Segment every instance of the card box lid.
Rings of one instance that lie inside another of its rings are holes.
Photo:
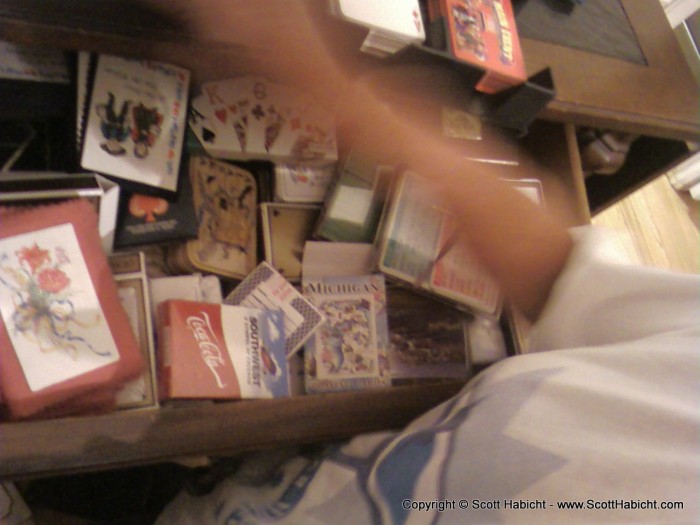
[[[144,365],[139,348],[119,299],[115,282],[109,268],[106,256],[101,246],[98,230],[98,217],[92,206],[87,201],[81,199],[9,213],[3,216],[0,242],[16,236],[35,233],[59,225],[69,225],[73,228],[78,245],[102,313],[117,352],[116,358],[109,363],[42,388],[31,388],[5,322],[0,323],[0,383],[3,393],[3,398],[14,418],[26,417],[46,409],[50,406],[68,401],[90,391],[113,390],[140,374]],[[6,276],[0,284],[7,287],[9,282]],[[69,330],[62,333],[66,337],[72,337],[73,333]],[[71,252],[70,257],[75,259],[77,254]]]

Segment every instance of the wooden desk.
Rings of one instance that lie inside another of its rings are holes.
[[[685,59],[659,0],[619,0],[624,8],[646,61],[646,65],[527,38],[522,41],[528,72],[533,73],[545,67],[551,68],[557,93],[555,98],[542,114],[542,118],[595,127],[621,130],[649,136],[696,141],[700,138],[700,90]]]
[[[698,115],[700,92],[658,0],[619,0],[624,7],[648,64],[642,65],[528,38],[522,41],[528,74],[532,74],[546,67],[551,68],[557,95],[542,114],[542,118],[588,126],[623,130],[656,137],[686,140],[700,140],[700,122]],[[28,45],[37,45],[166,59],[192,70],[194,83],[255,69],[245,52],[246,42],[237,42],[235,33],[225,42],[212,42],[203,38],[195,40],[185,34],[182,25],[128,2],[116,0],[72,0],[69,7],[57,0],[0,0],[0,39]],[[325,9],[326,0],[307,0]],[[204,53],[210,58],[201,60]]]

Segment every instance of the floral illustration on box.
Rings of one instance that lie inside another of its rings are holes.
[[[55,248],[52,256],[51,252],[35,243],[31,246],[24,246],[15,252],[16,264],[12,263],[11,256],[6,253],[0,253],[0,283],[11,291],[14,310],[11,320],[16,334],[20,334],[29,342],[38,346],[42,352],[61,351],[65,352],[75,360],[79,354],[79,348],[83,347],[100,356],[107,356],[110,354],[98,352],[87,340],[73,332],[74,328],[88,328],[96,326],[101,320],[101,316],[98,312],[91,322],[85,322],[77,318],[77,313],[71,297],[75,291],[70,288],[71,280],[62,268],[71,263],[66,250],[60,246]]]

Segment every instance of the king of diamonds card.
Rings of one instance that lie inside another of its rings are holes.
[[[388,331],[385,282],[382,274],[353,277],[328,277],[316,279],[308,278],[303,281],[303,292],[325,317],[325,321],[305,345],[305,375],[306,389],[309,393],[361,389],[391,385],[387,355]]]
[[[178,174],[186,121],[190,74],[187,70],[167,64],[150,61],[134,60],[108,55],[100,55],[97,62],[90,98],[81,164],[83,168],[120,178],[133,184],[173,192],[177,190]]]

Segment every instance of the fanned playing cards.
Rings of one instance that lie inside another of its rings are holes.
[[[325,163],[337,160],[337,147],[333,115],[306,94],[286,86],[271,82],[261,77],[243,76],[203,84],[199,95],[193,98],[189,115],[189,125],[204,148],[213,157],[232,160],[262,159],[267,160],[302,161],[312,163]]]

